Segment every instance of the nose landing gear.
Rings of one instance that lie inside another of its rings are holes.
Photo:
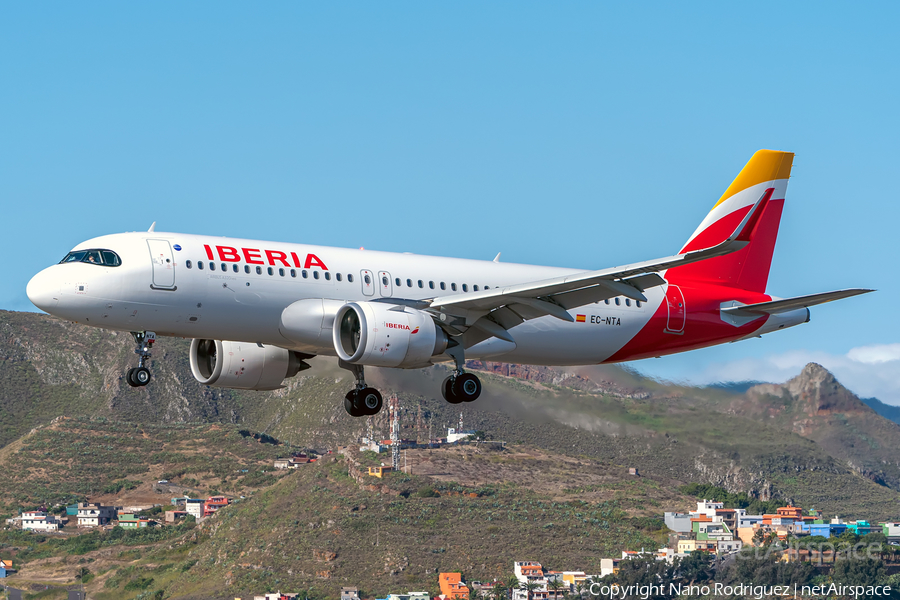
[[[381,409],[383,405],[383,400],[379,391],[367,385],[364,378],[364,366],[351,364],[339,359],[339,366],[352,372],[357,377],[357,383],[355,388],[349,391],[345,397],[344,403],[344,407],[348,414],[354,417],[359,417],[373,415],[377,414]]]
[[[156,341],[156,334],[153,332],[146,331],[144,332],[131,332],[136,346],[135,353],[139,355],[139,364],[137,368],[129,369],[126,374],[126,381],[132,387],[142,387],[147,385],[151,379],[151,373],[144,363],[151,357],[152,344]]]

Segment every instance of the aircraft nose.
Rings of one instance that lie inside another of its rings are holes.
[[[59,299],[59,293],[60,287],[58,282],[53,273],[48,272],[52,269],[45,269],[34,276],[27,285],[26,289],[26,293],[31,302],[40,309],[48,313],[57,306]]]

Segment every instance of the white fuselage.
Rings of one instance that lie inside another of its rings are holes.
[[[580,270],[372,251],[183,234],[148,232],[109,235],[86,241],[72,250],[97,248],[113,250],[121,259],[121,265],[114,267],[77,262],[54,265],[35,276],[27,292],[39,307],[59,317],[93,326],[126,331],[155,331],[158,335],[253,342],[323,355],[336,355],[330,341],[315,348],[289,340],[281,331],[283,310],[300,299],[325,299],[339,303],[392,298],[418,300],[504,287],[580,272]],[[466,358],[489,358],[512,362],[549,365],[597,364],[611,357],[643,328],[665,298],[666,285],[646,290],[647,303],[615,298],[569,310],[576,322],[545,316],[526,321],[510,330],[515,345],[493,337],[467,350]]]

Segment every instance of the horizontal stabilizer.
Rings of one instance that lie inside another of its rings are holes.
[[[745,305],[734,306],[722,309],[722,313],[737,314],[747,313],[766,314],[778,314],[837,300],[875,291],[871,289],[846,289],[791,298]]]

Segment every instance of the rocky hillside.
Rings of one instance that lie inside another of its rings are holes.
[[[880,416],[857,396],[840,384],[831,373],[818,364],[809,363],[797,377],[781,385],[765,384],[752,387],[745,397],[734,401],[731,405],[737,413],[758,418],[812,440],[833,457],[842,460],[862,475],[876,483],[900,490],[900,425]]]
[[[450,406],[439,397],[439,386],[447,371],[443,366],[411,371],[369,369],[369,382],[385,392],[399,394],[404,409],[402,437],[423,440],[445,434],[445,427],[456,426],[462,413],[465,428],[481,429],[490,437],[572,457],[582,457],[618,468],[635,467],[648,476],[668,485],[691,482],[711,483],[766,499],[773,496],[840,514],[895,519],[900,479],[896,473],[896,425],[874,414],[820,373],[779,387],[758,387],[745,394],[726,389],[704,389],[663,384],[614,365],[565,369],[472,363],[483,372],[484,393],[477,403]],[[232,424],[243,429],[266,433],[297,446],[334,448],[351,444],[370,427],[376,436],[388,437],[386,414],[370,419],[351,419],[342,408],[343,395],[352,384],[350,373],[337,368],[333,360],[313,359],[313,368],[286,382],[286,388],[272,392],[241,392],[200,386],[189,373],[187,340],[162,339],[155,347],[152,365],[154,380],[147,388],[130,389],[122,375],[135,361],[129,335],[82,327],[37,314],[0,312],[0,446],[59,416],[84,416],[153,424],[193,422]]]

